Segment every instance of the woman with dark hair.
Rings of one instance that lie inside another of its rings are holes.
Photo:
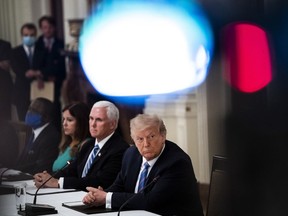
[[[76,102],[66,106],[62,111],[62,125],[63,127],[62,140],[59,146],[60,153],[59,153],[58,157],[54,162],[52,170],[54,172],[60,169],[65,166],[68,160],[73,160],[82,145],[86,140],[89,136],[89,116],[90,110],[88,106],[84,103],[80,102]]]

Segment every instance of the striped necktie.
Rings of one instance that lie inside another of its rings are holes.
[[[100,149],[98,143],[93,149],[90,154],[87,161],[86,162],[85,166],[82,173],[82,177],[85,177],[87,174],[93,163],[93,162],[97,155],[98,150]]]
[[[145,186],[147,178],[148,170],[150,166],[148,162],[145,162],[144,164],[144,168],[141,173],[140,176],[138,187],[138,192],[141,192]]]

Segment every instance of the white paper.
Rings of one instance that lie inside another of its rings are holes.
[[[39,97],[41,97],[46,98],[52,101],[54,101],[54,82],[50,81],[44,82],[44,87],[43,89],[39,89],[37,80],[33,80],[31,84],[30,96],[30,100],[33,100]]]

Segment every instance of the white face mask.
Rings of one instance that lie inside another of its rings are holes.
[[[32,36],[23,36],[22,39],[23,44],[29,47],[33,46],[34,45],[36,41],[36,37]]]

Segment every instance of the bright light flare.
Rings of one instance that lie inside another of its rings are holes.
[[[270,50],[267,35],[264,29],[252,23],[233,23],[225,27],[224,32],[224,77],[232,87],[242,92],[251,93],[258,91],[268,85],[272,79],[272,64]]]
[[[80,39],[80,57],[85,72],[88,78],[97,90],[104,94],[112,96],[124,96],[143,95],[167,93],[192,87],[198,85],[205,80],[206,76],[212,48],[212,37],[208,23],[203,17],[198,8],[192,17],[186,3],[186,9],[173,5],[156,2],[150,3],[139,1],[116,1],[108,5],[103,4],[96,14],[92,16],[85,22],[83,33]],[[195,6],[189,8],[195,10]]]

